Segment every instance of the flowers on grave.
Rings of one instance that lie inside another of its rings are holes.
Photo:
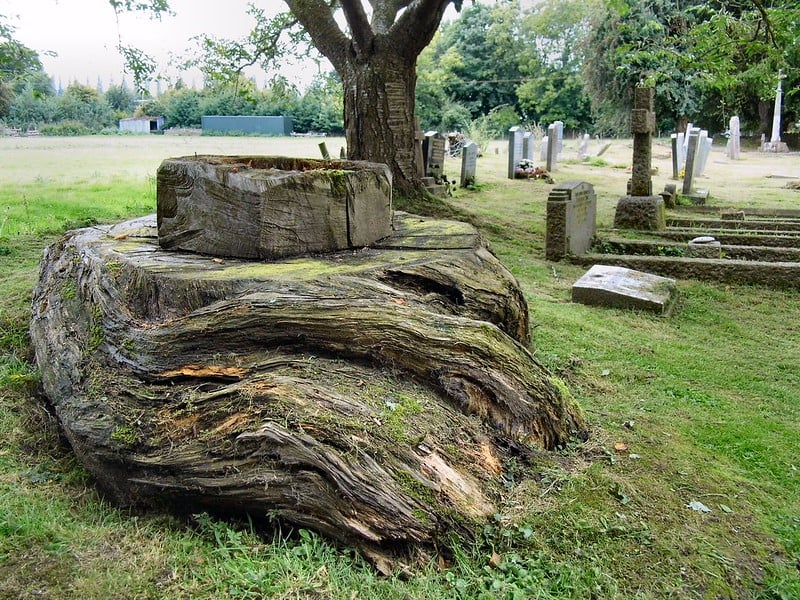
[[[548,172],[540,167],[535,167],[533,163],[530,159],[521,159],[517,164],[514,171],[515,178],[524,179],[541,179],[549,183],[554,183]]]

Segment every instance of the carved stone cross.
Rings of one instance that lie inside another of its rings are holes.
[[[643,87],[636,87],[634,91],[634,107],[631,114],[631,125],[633,136],[633,153],[632,176],[630,196],[652,196],[651,168],[652,147],[652,135],[655,130],[655,115],[653,111],[653,104],[654,92],[653,88]]]

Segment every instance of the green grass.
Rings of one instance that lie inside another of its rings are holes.
[[[269,530],[198,515],[184,518],[150,512],[135,514],[109,506],[59,435],[56,421],[40,398],[27,336],[28,306],[42,249],[66,229],[83,223],[114,221],[154,210],[153,170],[162,158],[193,153],[190,142],[154,138],[0,141],[0,224],[0,465],[0,597],[17,598],[659,598],[800,598],[800,307],[798,292],[690,281],[679,281],[680,300],[672,317],[570,304],[570,288],[583,269],[543,261],[545,201],[551,186],[538,182],[504,180],[505,156],[489,154],[478,161],[479,191],[458,190],[448,205],[425,208],[459,214],[482,227],[492,247],[519,280],[529,302],[536,356],[566,383],[583,408],[592,427],[590,441],[554,454],[532,469],[511,470],[514,481],[499,512],[472,543],[450,540],[442,556],[421,557],[410,576],[382,577],[351,549],[335,546],[315,534],[274,523]],[[596,185],[601,220],[608,220],[628,174],[611,166],[625,160],[625,142],[615,142],[601,164],[565,163],[556,174],[558,181],[582,178]],[[278,148],[239,146],[268,143],[264,140],[209,138],[192,141],[200,152],[283,154],[282,140],[268,140]],[[797,192],[776,190],[772,180],[752,179],[747,202],[761,206],[796,202]],[[60,143],[71,145],[69,169],[50,157]],[[315,145],[290,147],[294,155],[316,156]],[[709,507],[709,514],[687,508],[693,500]],[[757,160],[752,157],[734,168],[748,172]]]

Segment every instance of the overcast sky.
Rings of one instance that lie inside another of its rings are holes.
[[[181,55],[190,45],[189,39],[204,32],[218,37],[241,38],[249,32],[254,22],[245,11],[249,0],[169,0],[175,16],[163,16],[161,22],[131,13],[121,15],[118,21],[107,0],[0,0],[0,13],[16,29],[15,36],[19,41],[38,52],[46,72],[65,87],[74,80],[95,86],[99,77],[106,88],[110,81],[120,84],[123,74],[123,62],[116,49],[121,36],[124,45],[137,47],[158,59],[160,68],[173,78],[180,74],[170,65],[170,56]],[[307,84],[317,68],[312,64],[299,68],[286,68],[283,73],[298,85]],[[282,0],[261,0],[256,4],[272,14],[287,9]],[[202,77],[195,72],[182,75],[186,84],[191,85],[194,79],[197,87],[202,86]],[[259,86],[263,86],[265,75],[252,73]],[[57,53],[56,57],[46,56],[47,50]],[[132,83],[132,76],[126,76],[128,83]]]

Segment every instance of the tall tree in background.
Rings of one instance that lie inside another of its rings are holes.
[[[388,164],[393,174],[395,188],[407,194],[416,193],[420,188],[415,143],[415,98],[417,57],[428,44],[438,28],[445,10],[452,0],[370,0],[372,14],[370,18],[360,0],[341,0],[340,4],[346,20],[349,32],[342,31],[334,17],[333,3],[322,0],[285,0],[292,13],[308,34],[316,48],[329,60],[341,78],[343,87],[344,119],[348,158],[374,161]]]

